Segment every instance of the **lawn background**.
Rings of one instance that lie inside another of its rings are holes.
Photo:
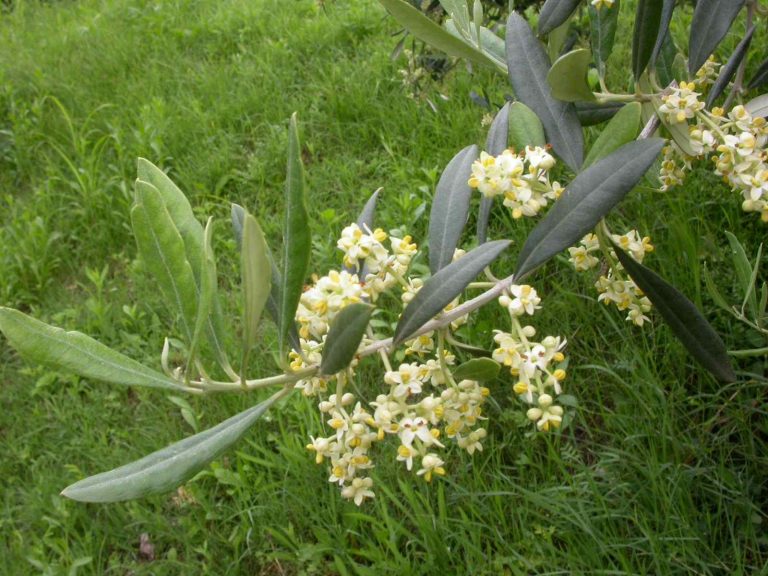
[[[493,383],[485,451],[473,458],[451,451],[447,477],[429,486],[394,463],[394,446],[383,448],[375,471],[377,498],[360,509],[342,499],[303,445],[323,426],[313,404],[296,395],[274,410],[241,444],[187,485],[184,492],[107,506],[78,504],[58,496],[63,487],[87,475],[118,466],[219,421],[257,401],[253,396],[189,398],[183,410],[163,393],[114,387],[27,365],[0,339],[0,566],[6,574],[506,574],[550,573],[747,574],[762,570],[768,558],[766,531],[766,391],[762,363],[739,362],[740,382],[721,387],[693,363],[657,317],[645,331],[632,329],[619,314],[596,304],[590,281],[559,261],[531,279],[545,300],[538,327],[568,337],[571,363],[567,388],[580,401],[572,425],[560,435],[532,435],[506,377]],[[201,221],[213,214],[225,307],[235,318],[239,308],[237,257],[228,222],[229,202],[242,203],[258,216],[274,249],[278,249],[288,116],[299,111],[314,233],[312,269],[320,273],[340,265],[334,238],[376,188],[384,186],[378,222],[425,238],[425,211],[442,168],[461,147],[484,140],[483,111],[468,95],[485,91],[497,105],[508,90],[503,78],[459,65],[440,82],[424,88],[437,109],[407,97],[398,72],[405,61],[390,59],[398,27],[373,0],[289,0],[137,2],[85,0],[78,2],[17,2],[0,15],[0,302],[66,328],[80,330],[156,367],[168,320],[156,290],[141,274],[128,218],[136,156],[161,164],[188,195]],[[698,170],[684,188],[665,195],[633,194],[609,219],[613,228],[635,227],[651,235],[658,249],[647,262],[699,304],[733,349],[762,344],[713,304],[700,279],[704,261],[729,299],[737,301],[733,268],[723,230],[733,230],[753,255],[766,230],[713,176]],[[255,376],[273,372],[273,330],[266,326]],[[489,348],[495,312],[487,310],[466,330]],[[531,223],[513,226],[497,213],[492,231],[521,243]],[[156,556],[151,562],[139,553],[140,534],[147,534]],[[381,385],[381,373],[372,365],[364,381],[370,391]],[[514,253],[499,268],[513,266]]]

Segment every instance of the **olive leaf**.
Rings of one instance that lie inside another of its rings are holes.
[[[614,244],[614,248],[621,264],[637,285],[654,305],[678,338],[693,357],[719,380],[733,383],[736,379],[723,341],[697,309],[694,304],[675,288],[654,272],[636,261]]]
[[[568,20],[568,19],[578,7],[582,0],[546,0],[539,13],[538,28],[539,35],[545,35],[553,30]]]
[[[612,6],[602,6],[599,10],[589,3],[588,10],[590,26],[590,37],[593,53],[599,74],[601,78],[605,78],[606,68],[606,63],[612,52],[614,44],[615,36],[618,25],[618,17],[620,9],[620,0],[615,0]]]
[[[176,228],[183,239],[186,258],[189,262],[198,287],[200,290],[204,271],[204,229],[193,213],[191,206],[185,195],[162,170],[144,158],[139,158],[137,167],[138,179],[148,183],[156,188]],[[220,365],[230,376],[234,375],[224,345],[226,332],[220,304],[217,295],[217,286],[212,286],[211,307],[206,326],[206,336]]]
[[[282,356],[286,354],[290,339],[291,327],[295,327],[295,316],[308,270],[311,250],[311,238],[304,186],[304,179],[296,112],[290,117],[287,171],[285,186],[285,218],[283,228],[283,241],[282,282],[279,305],[279,349]]]
[[[664,144],[663,139],[653,138],[629,143],[592,165],[577,176],[565,190],[541,222],[533,229],[520,252],[515,276],[516,282],[566,248],[573,245],[595,226],[640,180],[659,154]]]
[[[402,314],[395,331],[393,339],[393,345],[398,345],[407,339],[428,321],[439,313],[458,296],[477,275],[486,267],[492,263],[511,242],[507,240],[499,240],[486,243],[472,250],[459,259],[451,263],[429,278],[408,305]]]
[[[364,335],[374,308],[364,303],[354,303],[343,308],[332,321],[325,341],[320,369],[321,375],[331,375],[343,370],[352,362]]]
[[[405,0],[379,0],[393,18],[417,38],[438,50],[444,52],[450,56],[464,58],[476,63],[496,67],[500,64],[496,62],[483,52],[475,48],[463,40],[455,36],[427,17]]]
[[[262,313],[271,291],[271,276],[272,268],[269,256],[269,250],[262,231],[256,219],[250,214],[246,214],[243,223],[242,235],[241,266],[243,302],[244,313],[241,370],[241,377],[245,378],[250,350],[254,346],[259,323]]]
[[[590,126],[602,123],[611,119],[624,105],[618,102],[599,103],[589,102],[577,102],[575,104],[578,120],[582,126]]]
[[[507,22],[506,35],[507,59],[509,78],[518,99],[534,111],[543,125],[548,139],[556,153],[576,172],[583,162],[583,134],[573,104],[556,100],[552,95],[546,78],[551,64],[545,50],[533,33],[528,23],[518,14],[512,11]]]
[[[519,153],[524,151],[527,146],[542,147],[546,146],[546,140],[543,125],[536,113],[522,102],[515,102],[510,105],[508,117],[508,146],[514,149]]]
[[[669,33],[669,28],[677,0],[663,0],[659,22],[659,26],[655,42],[650,59],[650,65],[653,67],[660,56],[664,47],[667,43],[667,39],[671,40]]]
[[[273,404],[291,390],[282,390],[269,399],[234,416],[214,427],[175,443],[129,464],[76,482],[63,490],[62,495],[71,499],[84,502],[114,502],[135,499],[172,490],[187,480],[243,437],[248,430],[266,411]]]
[[[736,47],[726,63],[721,69],[719,74],[713,86],[711,87],[706,100],[706,108],[710,109],[716,100],[724,91],[739,66],[746,56],[749,47],[756,27],[752,25],[743,38]]]
[[[636,101],[625,105],[610,121],[600,134],[590,149],[582,167],[582,171],[595,162],[635,139],[640,128],[641,116],[641,105]]]
[[[464,380],[487,381],[492,380],[497,377],[500,371],[501,365],[493,359],[487,358],[474,358],[463,363],[456,368],[453,372],[453,377],[458,381]]]
[[[198,291],[191,265],[187,259],[183,240],[157,190],[153,185],[137,179],[135,187],[136,197],[131,213],[132,226],[140,255],[148,271],[155,279],[161,291],[178,317],[182,333],[189,344],[193,339],[194,329],[198,303]]]
[[[768,94],[765,94],[758,96],[748,102],[744,105],[745,109],[755,118],[768,116]]]
[[[638,0],[632,44],[632,68],[635,79],[640,78],[649,63],[659,36],[663,7],[663,0]]]
[[[180,390],[187,390],[176,381],[133,360],[80,332],[64,330],[44,323],[13,309],[0,307],[0,329],[13,347],[23,356],[32,361],[54,368],[77,374],[85,378],[129,386],[139,386]]]
[[[744,4],[744,0],[698,0],[695,8],[690,30],[688,69],[691,77],[698,71],[715,49],[727,32]]]
[[[429,231],[429,261],[430,269],[433,275],[452,261],[468,216],[470,199],[472,190],[468,183],[473,162],[477,159],[479,151],[477,145],[471,145],[460,151],[447,165],[438,182],[430,214]]]
[[[595,101],[596,99],[587,81],[587,75],[592,57],[591,52],[587,49],[577,49],[560,56],[552,66],[547,75],[547,80],[552,91],[552,95],[557,99],[569,102],[582,101]]]
[[[212,246],[213,218],[211,217],[208,221],[204,232],[203,259],[201,263],[200,286],[200,293],[192,340],[189,347],[189,354],[186,366],[192,366],[198,350],[201,336],[208,322],[213,307],[217,277],[217,268]]]

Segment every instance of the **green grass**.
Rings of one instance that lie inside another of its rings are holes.
[[[360,509],[343,500],[304,446],[323,424],[313,404],[297,395],[270,413],[239,446],[186,485],[186,499],[173,494],[107,506],[78,504],[57,495],[77,479],[133,460],[193,432],[176,405],[159,392],[112,387],[28,365],[0,342],[0,495],[0,570],[7,574],[633,574],[758,574],[768,562],[766,468],[768,463],[765,379],[743,375],[736,384],[720,386],[690,359],[658,317],[643,331],[630,328],[619,314],[596,304],[590,278],[553,263],[533,279],[545,302],[537,326],[569,338],[569,391],[580,400],[572,424],[560,435],[533,435],[506,377],[493,383],[485,451],[472,457],[449,450],[447,477],[427,485],[394,462],[394,446],[383,447],[375,472],[377,498]],[[18,3],[0,21],[0,304],[19,307],[46,321],[90,334],[128,354],[157,366],[168,319],[154,285],[141,275],[127,217],[138,155],[164,166],[189,196],[201,220],[212,214],[218,219],[217,244],[227,311],[237,313],[238,270],[228,222],[229,202],[240,202],[257,214],[274,249],[278,247],[288,117],[299,112],[313,219],[313,271],[340,266],[334,238],[375,189],[384,186],[378,222],[424,238],[426,221],[417,214],[428,204],[441,169],[461,147],[483,141],[482,110],[471,102],[468,92],[486,90],[499,103],[507,89],[504,80],[482,70],[470,76],[461,65],[427,92],[439,112],[406,97],[390,55],[397,27],[372,0],[326,2],[323,10],[312,1],[238,0],[154,3],[88,0],[76,3]],[[712,175],[697,171],[684,189],[659,196],[633,194],[610,219],[612,227],[633,226],[652,235],[658,250],[646,261],[702,307],[732,349],[755,346],[752,334],[716,308],[699,278],[704,261],[726,297],[737,302],[736,281],[723,230],[733,230],[753,254],[766,231]],[[189,398],[196,425],[205,429],[255,402],[252,396]],[[469,330],[474,341],[490,347],[495,311],[483,310]],[[511,229],[498,213],[492,222],[494,237],[511,236],[520,247],[527,225]],[[270,329],[253,363],[263,375],[273,370]],[[139,538],[145,532],[155,548],[153,562],[139,556]],[[367,388],[377,390],[382,376],[373,365],[365,370]],[[763,375],[764,362],[739,361],[738,370]]]

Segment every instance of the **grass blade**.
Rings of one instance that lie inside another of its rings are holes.
[[[145,366],[104,345],[84,334],[74,331],[67,331],[41,322],[13,309],[0,307],[0,329],[13,347],[26,358],[53,368],[65,370],[89,379],[131,386],[139,386],[179,390],[184,390],[183,386],[168,377]]]
[[[592,165],[573,180],[540,223],[530,233],[519,255],[517,269],[515,273],[516,282],[566,248],[573,245],[596,225],[640,180],[659,154],[664,144],[662,139],[655,138],[630,143]]]
[[[140,498],[153,494],[164,493],[180,485],[238,441],[272,404],[288,392],[283,390],[267,400],[236,415],[214,427],[166,447],[127,465],[82,480],[64,489],[62,495],[71,499],[84,502],[115,502]]]
[[[197,316],[198,290],[190,263],[187,259],[183,241],[157,189],[150,184],[137,179],[136,184],[136,202],[131,211],[131,217],[133,229],[139,251],[149,273],[155,278],[161,291],[178,317],[182,332],[189,345],[193,339],[195,320]]]
[[[694,76],[714,50],[728,31],[744,4],[744,0],[698,0],[695,8],[690,30],[688,71],[690,75]]]
[[[467,220],[472,190],[468,183],[471,172],[472,163],[477,159],[479,153],[477,145],[471,145],[462,150],[448,163],[439,180],[431,209],[429,227],[429,261],[431,273],[435,274],[451,262]]]
[[[750,90],[764,85],[768,80],[768,58],[761,63],[761,64],[750,80],[747,87]]]
[[[539,118],[555,151],[569,167],[576,171],[583,162],[583,134],[573,104],[562,102],[553,98],[547,80],[547,75],[551,64],[545,50],[534,35],[528,23],[518,14],[514,12],[509,15],[506,31],[507,59],[509,79],[519,100],[531,108]]]
[[[695,359],[719,380],[726,383],[735,381],[736,377],[731,366],[723,341],[690,300],[654,272],[637,262],[617,246],[613,246],[622,265],[637,285],[654,305],[678,338]]]
[[[362,303],[356,303],[347,306],[340,311],[331,323],[324,345],[320,373],[324,375],[331,375],[345,369],[352,361],[363,338],[373,310],[372,306]]]
[[[279,306],[279,347],[282,358],[287,354],[291,326],[295,326],[295,315],[308,271],[311,248],[311,240],[305,194],[303,170],[296,114],[294,113],[290,119],[287,173],[285,188],[285,217],[283,235],[284,250],[283,257],[282,287]]]
[[[492,263],[511,242],[507,240],[499,240],[486,243],[474,249],[458,260],[450,264],[428,279],[404,311],[397,325],[393,339],[393,346],[400,344],[427,322],[439,313],[464,290],[469,283],[486,267]]]

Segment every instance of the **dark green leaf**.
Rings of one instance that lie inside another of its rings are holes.
[[[653,60],[655,72],[659,83],[663,86],[669,86],[677,78],[685,77],[687,73],[684,66],[680,71],[678,68],[678,56],[683,56],[678,53],[671,34],[667,34],[664,39],[659,53],[655,60]]]
[[[443,172],[437,185],[431,209],[429,225],[429,258],[430,269],[433,275],[452,261],[468,216],[470,199],[472,190],[468,183],[473,162],[477,159],[479,151],[477,145],[471,145],[460,151],[449,163]]]
[[[546,0],[540,11],[538,23],[538,31],[539,35],[545,35],[553,30],[568,20],[568,19],[578,7],[582,0]]]
[[[663,4],[660,17],[659,28],[651,56],[650,61],[650,65],[653,67],[659,57],[662,53],[665,43],[667,43],[667,37],[671,40],[671,36],[669,34],[669,28],[676,2],[676,0],[663,0]]]
[[[489,56],[471,46],[463,40],[458,38],[424,15],[405,0],[378,0],[386,8],[390,15],[418,39],[437,49],[453,57],[465,58],[476,63],[498,67],[498,63],[494,62]]]
[[[153,276],[171,308],[179,318],[182,333],[189,345],[193,338],[195,320],[197,316],[198,290],[192,269],[186,255],[183,241],[157,189],[150,184],[137,179],[136,184],[136,202],[131,211],[131,218],[138,249],[149,273]]]
[[[615,102],[603,103],[579,102],[575,104],[579,122],[584,126],[590,126],[602,123],[610,119],[623,107],[622,103]]]
[[[635,139],[640,128],[641,116],[641,105],[637,101],[625,105],[611,120],[601,133],[589,151],[582,168],[584,170],[596,161],[606,156]]]
[[[632,67],[635,80],[640,77],[648,65],[659,35],[663,6],[663,0],[638,0],[632,47]]]
[[[188,479],[239,440],[248,430],[284,392],[281,392],[271,398],[236,415],[214,427],[192,436],[124,466],[85,479],[71,485],[62,491],[62,495],[77,501],[90,502],[114,502],[135,499],[172,490]]]
[[[308,271],[311,248],[311,239],[304,187],[304,178],[296,113],[290,119],[287,170],[285,189],[285,218],[283,232],[283,255],[282,292],[279,306],[280,312],[279,348],[282,356],[286,354],[292,325],[295,325],[295,315]]]
[[[344,307],[331,322],[324,346],[320,371],[321,375],[331,375],[345,369],[352,361],[362,340],[374,308],[369,305],[358,302]]]
[[[553,65],[547,75],[547,79],[554,97],[560,100],[571,102],[580,101],[594,101],[595,97],[587,82],[587,75],[592,58],[590,51],[586,49],[577,49],[561,56]]]
[[[507,59],[509,78],[519,100],[532,109],[539,118],[545,129],[547,137],[556,153],[575,171],[579,168],[583,160],[583,134],[573,105],[554,99],[546,79],[550,64],[548,56],[526,21],[518,13],[512,12],[507,22],[506,35]]]
[[[681,293],[654,272],[637,262],[617,246],[613,246],[622,265],[637,285],[649,299],[694,358],[699,362],[717,378],[725,383],[735,381],[736,377],[733,371],[723,342],[714,330],[693,304]]]
[[[605,77],[606,69],[606,62],[612,53],[618,22],[618,17],[620,9],[620,0],[615,0],[614,4],[610,7],[602,6],[599,10],[590,4],[588,6],[588,11],[590,22],[590,36],[591,44],[600,77]]]
[[[509,132],[508,133],[508,146],[512,148],[519,153],[523,152],[527,146],[542,147],[546,146],[546,140],[542,123],[536,113],[527,106],[521,102],[515,102],[510,105],[508,117]]]
[[[507,102],[499,111],[496,115],[489,129],[485,148],[486,152],[494,156],[501,154],[508,147],[509,125],[509,117],[510,107],[514,105]],[[493,198],[482,196],[477,218],[476,233],[480,244],[486,243],[487,238],[487,231],[490,214],[493,203]]]
[[[529,235],[519,255],[515,281],[519,283],[526,275],[566,248],[573,245],[595,226],[640,180],[659,154],[664,144],[662,139],[655,138],[629,143],[592,165],[574,179],[542,220]]]
[[[255,343],[258,326],[265,305],[271,291],[271,263],[268,255],[269,251],[264,236],[256,219],[250,214],[245,214],[243,225],[241,260],[242,285],[244,310],[241,376],[245,378],[249,353]]]
[[[497,258],[501,252],[509,246],[510,240],[499,240],[486,243],[472,250],[456,261],[450,264],[428,279],[404,311],[398,323],[393,340],[393,345],[398,345],[407,339],[415,332],[452,302],[480,272]]]
[[[489,358],[475,358],[463,363],[452,373],[456,381],[466,380],[485,381],[492,380],[497,377],[500,371],[501,365],[497,362]]]
[[[688,70],[690,75],[694,76],[712,53],[730,28],[733,22],[744,4],[744,0],[697,0],[690,29]]]
[[[16,310],[0,307],[0,329],[14,348],[27,359],[57,369],[68,371],[89,379],[131,386],[140,386],[180,390],[184,389],[179,383],[133,360],[79,332],[62,330],[34,319]]]
[[[714,102],[723,92],[739,66],[746,56],[750,44],[756,27],[753,24],[739,43],[724,66],[722,67],[718,76],[714,84],[711,88],[707,96],[706,103],[706,108],[710,110]]]
[[[749,82],[748,86],[747,86],[750,90],[764,85],[768,80],[768,58],[762,62],[762,63]]]

